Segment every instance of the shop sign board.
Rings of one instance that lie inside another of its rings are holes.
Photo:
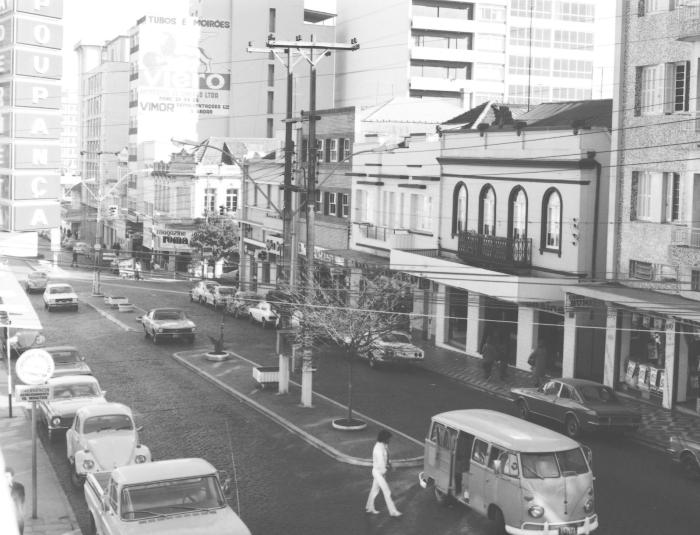
[[[15,371],[19,379],[24,383],[28,385],[40,385],[45,383],[53,374],[55,367],[53,359],[50,353],[42,349],[30,349],[21,354],[15,365]]]
[[[47,401],[50,397],[50,389],[49,385],[44,384],[42,385],[16,385],[15,390],[15,398],[19,401],[26,402]]]
[[[60,205],[57,203],[53,204],[23,203],[15,203],[13,211],[13,230],[20,231],[29,231],[60,227]]]
[[[186,230],[159,228],[152,229],[156,238],[156,242],[153,247],[158,250],[187,251],[191,251],[190,243],[194,230]]]
[[[59,197],[60,193],[60,175],[54,171],[48,171],[44,173],[14,174],[12,177],[14,199],[23,200],[55,199]],[[5,177],[0,176],[0,181]],[[4,176],[9,179],[9,175]]]

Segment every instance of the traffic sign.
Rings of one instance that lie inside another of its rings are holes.
[[[39,401],[47,401],[50,397],[50,389],[49,385],[44,384],[42,385],[17,385],[15,388],[15,396],[18,401],[34,402]]]
[[[46,382],[52,376],[55,366],[52,356],[46,351],[42,349],[31,349],[24,352],[18,359],[15,366],[15,370],[18,377],[21,381],[28,385],[40,385]]]

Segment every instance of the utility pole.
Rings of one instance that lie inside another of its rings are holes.
[[[302,41],[299,35],[295,41],[277,41],[272,33],[268,38],[267,48],[296,49],[299,53],[310,64],[310,106],[309,115],[308,166],[306,189],[306,276],[302,287],[307,300],[314,298],[310,294],[314,286],[314,265],[315,235],[314,231],[315,215],[316,148],[315,121],[319,118],[315,117],[316,103],[316,67],[324,57],[330,56],[332,50],[356,51],[360,45],[354,37],[349,44],[316,42],[312,35],[309,42]],[[308,331],[303,337],[301,405],[305,407],[312,407],[312,342],[311,335]],[[289,158],[289,167],[285,166],[285,214],[290,215],[287,223],[288,233],[285,237],[285,251],[291,243],[291,155],[287,151],[285,161]],[[288,114],[287,131],[287,150],[291,144],[292,133],[291,116]],[[290,101],[291,88],[289,79],[287,101]],[[319,57],[314,58],[314,50],[321,50]]]

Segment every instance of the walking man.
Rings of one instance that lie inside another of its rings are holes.
[[[141,278],[141,271],[142,269],[141,262],[137,260],[134,265],[134,274],[135,280],[140,280]]]
[[[73,249],[72,258],[71,267],[78,267],[78,252],[74,250]]]
[[[532,352],[528,359],[528,362],[532,368],[535,376],[535,386],[538,388],[544,384],[545,380],[546,368],[548,357],[546,346],[543,340],[538,340],[536,349]]]
[[[20,483],[14,480],[14,470],[6,466],[5,473],[10,490],[10,492],[14,505],[15,513],[18,525],[18,530],[21,535],[23,534],[24,526],[24,514],[25,492],[24,486]]]
[[[489,379],[495,362],[499,360],[498,349],[493,340],[493,335],[489,335],[482,347],[481,351],[483,360],[482,364],[485,374],[485,378]]]
[[[372,471],[373,481],[371,489],[366,505],[366,512],[370,514],[379,514],[375,507],[375,499],[379,496],[380,489],[383,494],[389,512],[392,517],[399,517],[403,514],[398,511],[391,497],[391,492],[385,477],[386,473],[390,467],[388,455],[388,443],[392,435],[389,431],[383,429],[378,432],[377,441],[373,449],[373,466]]]

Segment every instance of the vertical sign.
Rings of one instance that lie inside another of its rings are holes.
[[[63,69],[62,56],[63,29],[62,24],[63,0],[15,0],[11,2],[0,2],[0,136],[4,138],[0,146],[0,174],[2,181],[0,200],[0,230],[23,232],[58,228],[60,224],[60,134],[61,128],[60,105],[60,81]]]

